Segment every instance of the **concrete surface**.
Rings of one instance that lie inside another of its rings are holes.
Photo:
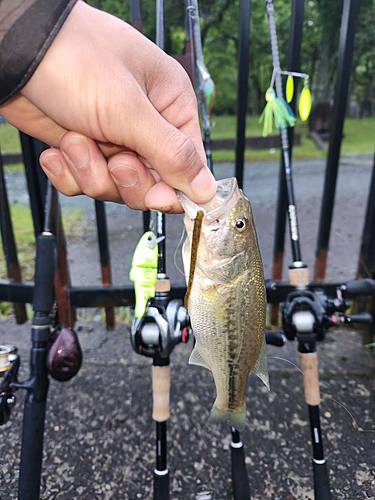
[[[151,418],[151,361],[135,354],[130,345],[128,326],[122,325],[107,335],[102,324],[78,324],[79,335],[84,351],[83,367],[75,379],[66,383],[51,382],[47,416],[41,500],[127,500],[152,498],[152,472],[155,465],[154,424]],[[300,373],[291,364],[273,357],[280,357],[298,363],[297,344],[290,343],[283,348],[268,347],[271,393],[265,389],[254,375],[250,376],[247,391],[248,420],[246,430],[242,433],[251,488],[254,500],[312,500],[311,443]],[[322,401],[321,409],[326,453],[331,474],[332,493],[335,500],[375,500],[375,411],[374,362],[362,347],[360,334],[349,330],[331,332],[326,342],[319,347]],[[171,419],[169,426],[169,462],[172,500],[193,500],[200,488],[205,487],[213,492],[215,500],[231,499],[230,458],[230,434],[226,425],[209,425],[207,420],[215,395],[210,371],[186,365],[192,345],[178,345],[172,355]],[[0,500],[15,499],[18,478],[23,394],[18,393],[19,400],[13,412],[11,423],[0,429]],[[23,361],[20,379],[27,377],[30,324],[16,326],[13,318],[0,323],[0,343],[13,342],[19,345]],[[359,432],[353,425],[351,416],[331,397],[346,407],[357,421],[358,426],[374,432]]]

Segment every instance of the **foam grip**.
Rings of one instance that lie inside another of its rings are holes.
[[[170,499],[169,488],[169,472],[166,472],[166,474],[160,475],[155,471],[154,472],[154,500],[168,500]]]
[[[153,413],[152,418],[157,422],[163,422],[168,420],[170,416],[170,387],[171,367],[170,365],[164,366],[156,366],[152,365],[152,378],[153,400]]]
[[[352,297],[360,295],[375,295],[375,281],[371,279],[363,279],[361,280],[351,280],[345,284],[346,288],[347,295]]]
[[[19,500],[39,500],[40,496],[40,487],[43,451],[44,427],[46,406],[46,402],[26,401],[24,409],[22,442],[19,487]]]
[[[34,311],[39,312],[49,313],[51,310],[54,298],[54,281],[56,269],[56,237],[51,234],[40,234],[37,239],[36,261],[34,294],[33,299],[33,307]]]
[[[329,478],[327,466],[326,462],[319,464],[313,462],[314,482],[314,492],[316,500],[332,500],[329,482]]]
[[[243,445],[239,448],[235,448],[231,446],[232,473],[233,496],[234,500],[250,500],[250,492],[249,483],[246,466]]]

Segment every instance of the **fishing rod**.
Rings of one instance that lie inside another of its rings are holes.
[[[169,479],[169,473],[167,461],[167,425],[170,415],[170,388],[171,378],[170,355],[176,345],[181,342],[186,343],[189,338],[189,318],[181,300],[170,300],[170,281],[166,273],[166,258],[165,247],[166,229],[165,225],[166,217],[162,212],[156,212],[156,236],[154,232],[154,223],[150,216],[147,227],[134,252],[130,277],[134,282],[136,298],[135,315],[131,329],[131,342],[136,353],[153,358],[152,371],[153,411],[152,417],[156,425],[156,465],[154,471],[154,500],[169,500],[170,496]],[[156,45],[164,51],[164,0],[156,0]],[[147,223],[146,217],[144,223],[145,227]]]
[[[212,150],[211,129],[210,116],[216,100],[216,90],[215,85],[204,61],[201,34],[198,0],[187,0],[187,10],[189,23],[191,27],[190,30],[194,37],[195,55],[195,63],[198,73],[199,89],[198,98],[200,103],[202,123],[204,134],[204,144],[208,167],[213,172]]]
[[[57,202],[57,193],[52,184],[48,181],[45,206],[43,231],[37,238],[35,276],[33,300],[33,315],[31,334],[32,345],[30,359],[30,378],[23,382],[18,382],[18,374],[20,359],[17,348],[13,346],[0,346],[0,426],[9,420],[12,409],[16,402],[15,395],[16,390],[24,388],[27,392],[24,405],[19,483],[18,490],[18,500],[40,500],[40,491],[46,407],[49,384],[49,375],[60,381],[67,381],[77,373],[81,366],[82,354],[76,334],[67,328],[62,328],[55,340],[54,335],[58,330],[52,330],[52,316],[54,300],[54,287],[57,259],[57,240],[53,233],[55,209]]]
[[[34,314],[31,333],[32,344],[30,360],[30,378],[25,382],[13,384],[16,388],[26,389],[27,393],[24,408],[20,471],[18,500],[39,500],[40,494],[40,486],[43,452],[44,430],[47,397],[49,385],[47,359],[51,334],[51,312],[54,300],[54,282],[57,258],[56,251],[56,237],[51,233],[50,228],[52,209],[56,193],[51,183],[49,183],[48,190],[44,230],[37,239],[35,278],[33,305]]]
[[[328,329],[332,326],[338,326],[343,323],[367,323],[372,321],[371,315],[365,313],[353,316],[346,315],[345,310],[349,307],[348,296],[375,294],[375,282],[370,283],[365,280],[354,282],[349,282],[337,288],[335,297],[329,297],[322,291],[308,291],[309,279],[308,267],[303,263],[301,254],[297,213],[293,188],[292,168],[290,158],[290,149],[287,125],[279,126],[287,192],[288,215],[293,261],[289,268],[289,274],[290,284],[295,287],[295,291],[289,293],[282,307],[282,316],[283,330],[289,340],[298,340],[299,359],[303,375],[305,401],[308,408],[313,454],[314,494],[315,500],[332,500],[327,463],[324,453],[323,438],[321,429],[319,408],[320,402],[318,364],[318,357],[316,347],[316,343],[323,340]],[[276,97],[283,103],[283,95],[280,63],[273,0],[266,0],[267,14],[271,44],[273,67],[273,78],[276,89]],[[304,100],[302,104],[302,116],[311,105],[309,94],[306,84],[307,80],[303,74],[296,75],[305,78]]]
[[[318,367],[318,358],[316,350],[316,343],[317,337],[308,336],[309,329],[307,324],[304,329],[300,327],[305,333],[300,334],[298,346],[301,368],[303,373],[305,398],[308,408],[312,438],[313,454],[314,487],[316,500],[331,500],[331,497],[327,464],[324,454],[323,443],[320,421],[319,405],[320,401]],[[280,128],[280,135],[286,182],[288,206],[287,210],[291,242],[293,262],[289,267],[289,282],[300,290],[305,290],[309,282],[308,267],[302,262],[297,214],[294,195],[291,160],[289,152],[290,148],[287,128]],[[282,79],[278,47],[275,16],[273,0],[266,0],[267,14],[271,44],[272,57],[275,79],[276,95],[278,99],[283,99]],[[289,315],[285,307],[286,301],[283,308],[284,320],[283,325],[288,331],[287,324],[289,319],[294,320],[294,312],[300,304],[296,302],[289,309]],[[313,304],[312,297],[305,297],[311,300]],[[311,390],[312,386],[315,390]]]

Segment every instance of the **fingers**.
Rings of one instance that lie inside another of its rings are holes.
[[[71,196],[78,194],[83,193],[90,197],[104,201],[109,201],[122,202],[122,199],[112,178],[109,174],[106,160],[93,140],[73,132],[67,132],[60,142],[60,150],[50,150],[43,152],[40,158],[40,163],[46,174],[57,189],[64,194]]]
[[[145,197],[147,193],[152,187],[156,183],[155,179],[150,171],[138,158],[134,152],[124,152],[116,155],[111,158],[108,163],[108,169],[111,176],[114,181],[123,201],[131,208],[139,210],[146,210],[148,207],[145,202]]]
[[[39,159],[42,168],[49,179],[58,191],[67,196],[76,196],[84,193],[76,181],[69,168],[61,152],[57,149],[46,149],[41,155]]]
[[[152,173],[138,158],[133,152],[122,152],[111,157],[108,164],[97,145],[93,140],[74,132],[68,132],[60,142],[60,149],[49,149],[43,152],[40,158],[41,165],[47,176],[58,190],[69,197],[81,194],[85,194],[90,197],[104,201],[124,202],[131,208],[145,211],[148,207],[145,202],[145,196],[156,183],[155,177]],[[172,193],[168,193],[167,201],[155,201],[151,195],[151,208],[157,208],[165,206],[167,210],[171,211],[175,208],[180,211],[180,207],[173,189],[169,188]],[[157,190],[155,196],[159,196],[161,192]]]
[[[155,210],[166,213],[183,213],[183,209],[176,195],[176,191],[164,182],[160,181],[153,186],[147,193],[145,197],[145,204],[150,210]]]

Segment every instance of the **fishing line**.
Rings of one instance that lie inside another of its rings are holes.
[[[365,433],[375,433],[375,429],[370,429],[366,430],[359,426],[355,418],[346,406],[332,397],[327,395],[325,392],[321,391],[322,396],[323,394],[325,399],[329,399],[331,400],[343,408],[348,414],[351,418],[355,428],[358,432]],[[285,362],[291,365],[298,371],[302,374],[302,379],[304,377],[302,370],[293,362],[285,358],[280,357],[276,356],[271,356],[266,359],[271,360],[280,360]],[[315,392],[319,392],[319,389],[315,388],[308,380],[308,383],[312,388]]]
[[[186,228],[184,225],[183,229],[179,242],[175,250],[174,255],[174,263],[177,270],[185,277],[185,273],[182,271],[177,262],[177,254],[182,244],[184,237],[186,233]]]

